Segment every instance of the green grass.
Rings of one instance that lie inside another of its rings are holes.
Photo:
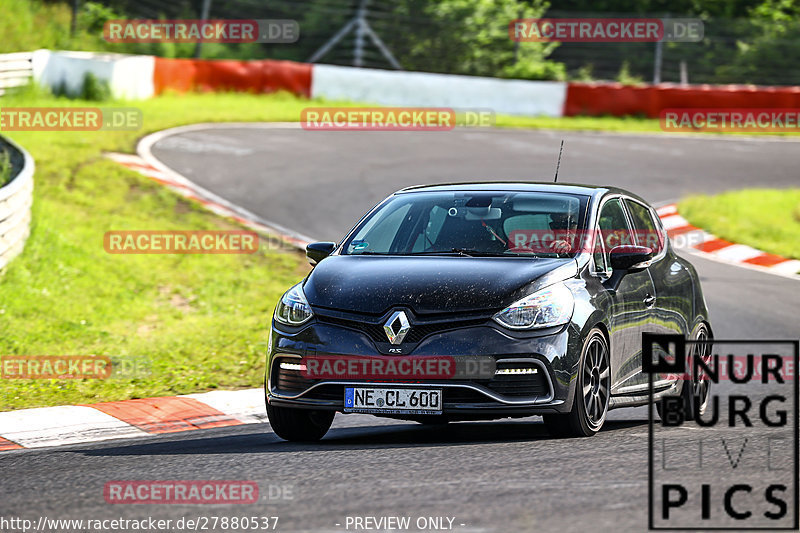
[[[659,120],[632,116],[620,117],[607,116],[595,117],[586,116],[566,117],[527,117],[500,115],[496,119],[496,126],[507,128],[526,128],[577,131],[599,131],[623,133],[649,133],[658,134],[665,133],[661,128]],[[800,130],[780,132],[748,132],[728,131],[716,132],[712,131],[678,132],[682,135],[715,135],[738,136],[795,136],[800,135]]]
[[[69,50],[110,50],[108,44],[103,41],[100,32],[95,29],[79,28],[75,35],[71,35],[70,29],[71,19],[71,10],[69,2],[46,3],[40,0],[3,0],[3,12],[0,18],[0,53],[8,53],[24,51],[31,51],[42,48]]]
[[[12,172],[12,168],[9,151],[7,147],[0,143],[0,188],[6,184],[11,181]]]
[[[753,189],[734,191],[712,196],[700,195],[689,197],[679,203],[679,211],[691,224],[700,227],[728,241],[749,245],[766,252],[790,258],[800,259],[800,188],[783,190]]]
[[[263,250],[253,255],[109,255],[103,249],[103,234],[109,230],[158,229],[235,229],[235,225],[187,201],[163,187],[103,157],[102,151],[132,151],[140,135],[180,124],[209,121],[272,121],[293,119],[307,103],[290,96],[192,95],[161,98],[135,104],[144,110],[144,132],[5,132],[28,150],[36,161],[32,233],[23,252],[0,275],[0,355],[101,355],[133,358],[149,369],[149,374],[131,379],[91,380],[0,380],[0,410],[178,394],[225,388],[257,387],[262,383],[269,321],[274,304],[285,289],[303,278],[309,267],[300,253]],[[86,102],[39,98],[35,101],[4,99],[4,106],[25,105],[35,106],[92,105]]]
[[[636,117],[613,117],[609,116],[599,117],[582,116],[578,117],[530,117],[499,115],[496,118],[496,126],[504,128],[522,128],[588,131],[602,131],[644,133],[660,133],[659,120]]]

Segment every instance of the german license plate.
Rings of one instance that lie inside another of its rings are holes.
[[[345,387],[345,393],[344,412],[353,413],[413,414],[442,414],[442,389],[381,388],[377,387]]]

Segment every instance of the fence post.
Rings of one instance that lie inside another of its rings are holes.
[[[203,0],[201,11],[201,20],[206,21],[209,17],[210,10],[211,4],[211,0]],[[194,57],[199,59],[201,56],[202,44],[202,40],[199,40],[196,47]]]

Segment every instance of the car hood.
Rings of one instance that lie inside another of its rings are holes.
[[[548,283],[559,281],[576,274],[575,261],[571,259],[544,258],[484,257],[451,257],[433,256],[419,257],[331,256],[318,263],[302,287],[311,306],[368,314],[380,315],[397,306],[410,308],[415,314],[460,313],[501,309],[535,289],[531,284],[546,279]]]

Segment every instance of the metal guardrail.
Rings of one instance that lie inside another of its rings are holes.
[[[5,94],[10,89],[22,86],[27,85],[33,76],[32,58],[33,52],[19,52],[21,53],[0,54],[0,95]]]
[[[12,160],[21,161],[22,167],[7,185],[0,187],[0,271],[14,258],[21,253],[25,243],[30,233],[31,211],[33,192],[34,160],[22,147],[3,137],[2,143],[8,146],[12,152]]]

